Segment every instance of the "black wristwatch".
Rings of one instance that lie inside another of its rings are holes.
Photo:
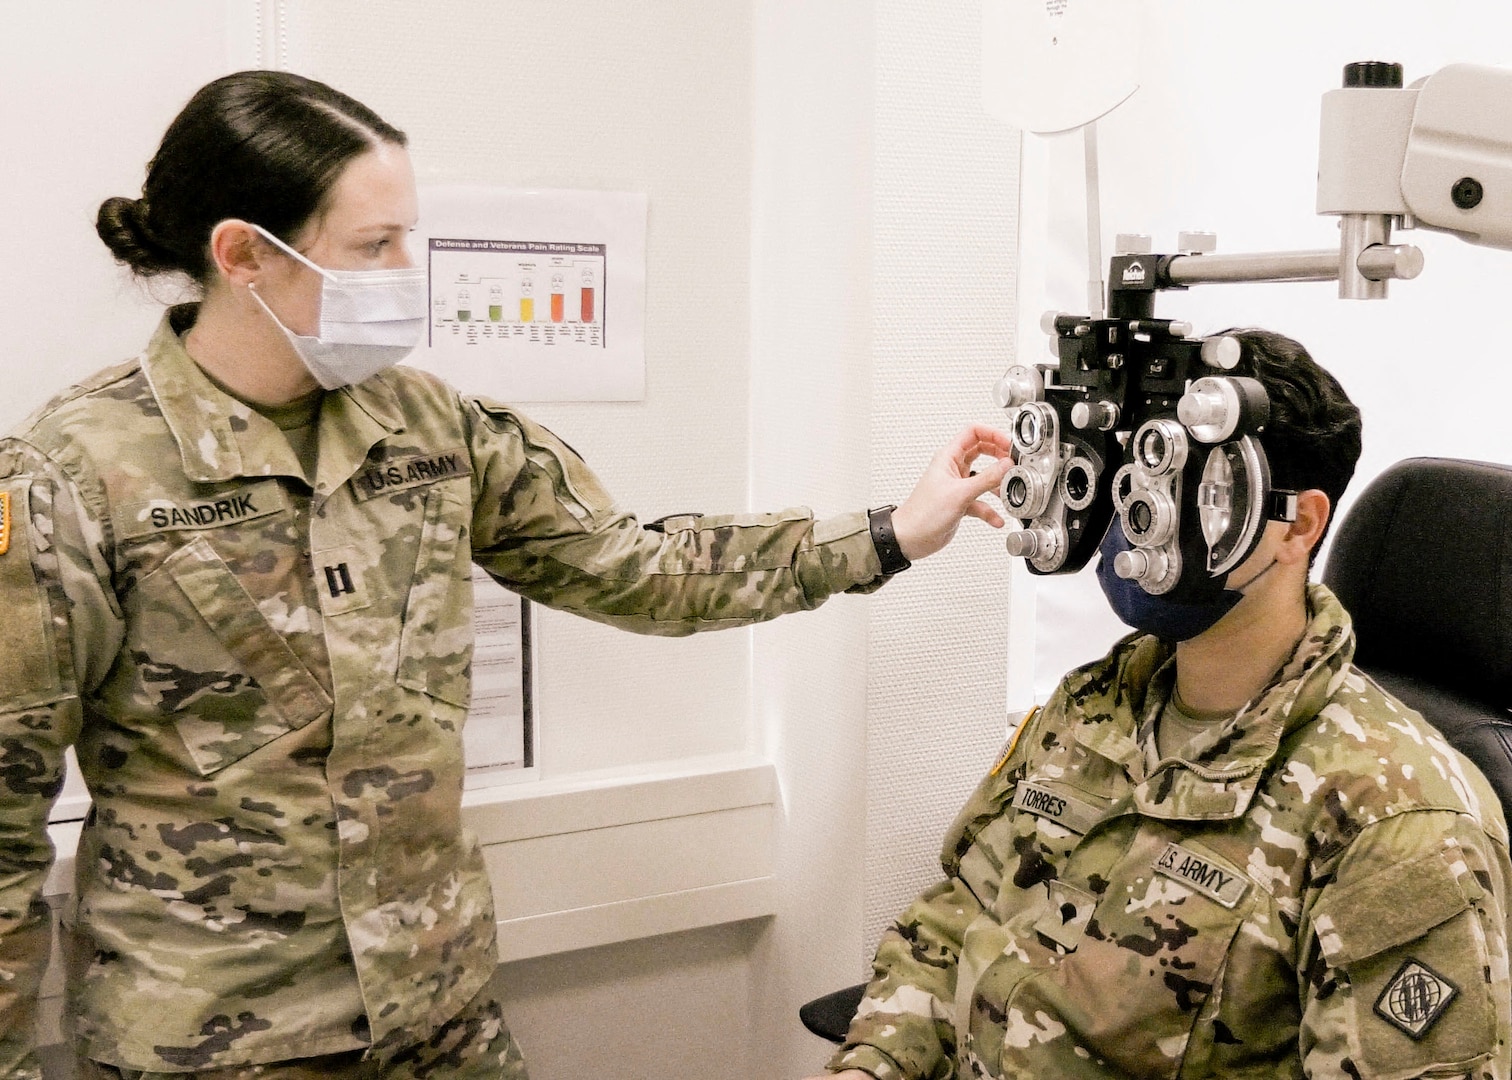
[[[892,521],[892,512],[896,509],[896,505],[888,505],[868,511],[870,535],[880,562],[882,576],[889,577],[909,568],[911,563],[902,552],[894,532]]]

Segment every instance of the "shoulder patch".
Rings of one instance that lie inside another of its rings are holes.
[[[989,774],[994,776],[998,776],[1012,756],[1020,738],[1030,725],[1039,710],[1039,706],[1035,705],[1028,710],[1006,743],[997,761]]]
[[[0,555],[4,555],[9,550],[12,517],[11,512],[11,495],[9,491],[0,492]]]
[[[1155,871],[1189,887],[1228,908],[1233,909],[1244,896],[1250,884],[1249,880],[1238,871],[1214,858],[1172,842],[1167,845],[1154,866]]]
[[[13,545],[16,551],[0,560],[0,596],[5,604],[6,634],[0,653],[0,682],[8,710],[22,709],[55,701],[66,691],[54,646],[53,614],[47,593],[48,570],[34,568],[34,554],[28,518],[32,513],[32,492],[47,482],[18,477],[7,479],[0,493],[0,506],[3,510],[6,551]]]
[[[1459,988],[1425,964],[1409,957],[1385,986],[1373,1008],[1376,1013],[1415,1040],[1421,1039],[1459,993]]]

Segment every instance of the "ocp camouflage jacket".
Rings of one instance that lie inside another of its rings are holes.
[[[1512,875],[1502,812],[1485,779],[1431,727],[1350,665],[1354,641],[1348,617],[1325,587],[1312,586],[1307,633],[1285,668],[1252,704],[1166,761],[1146,749],[1175,673],[1169,649],[1148,636],[1125,639],[1106,658],[1069,674],[964,807],[943,846],[945,881],[923,894],[882,939],[862,1006],[832,1069],[861,1068],[880,1078],[1337,1077],[1474,1076],[1504,1080],[1509,1074],[1508,896]]]
[[[47,921],[37,899],[52,856],[45,823],[72,742],[93,799],[77,859],[79,952],[69,981],[84,1054],[109,1063],[146,1070],[188,1070],[330,1053],[401,1035],[417,1040],[467,1002],[493,970],[495,918],[478,845],[461,827],[462,731],[470,694],[472,563],[532,600],[638,632],[675,635],[736,626],[815,606],[837,590],[875,588],[880,570],[863,512],[816,522],[808,512],[676,519],[654,532],[617,509],[575,452],[514,410],[459,395],[428,374],[401,367],[324,398],[318,420],[318,464],[312,487],[282,432],[260,414],[217,389],[183,350],[177,335],[193,311],[176,308],[141,356],[64,393],[0,446],[0,599],[8,624],[0,675],[0,1076],[24,1067],[37,982],[47,959]]]

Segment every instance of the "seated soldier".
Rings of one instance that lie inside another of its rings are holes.
[[[1505,1077],[1509,1076],[1508,838],[1498,801],[1482,776],[1425,721],[1350,665],[1354,646],[1350,617],[1325,587],[1307,582],[1311,560],[1360,455],[1360,415],[1336,381],[1295,342],[1270,332],[1241,331],[1244,358],[1235,373],[1260,379],[1272,401],[1271,422],[1260,437],[1276,487],[1297,491],[1295,521],[1273,521],[1206,614],[1130,587],[1103,567],[1098,574],[1118,615],[1143,632],[1121,640],[1105,658],[1069,673],[1045,705],[1025,720],[950,829],[941,855],[946,879],[917,898],[879,943],[872,978],[844,1046],[827,1067],[849,1080],[970,1077]]]

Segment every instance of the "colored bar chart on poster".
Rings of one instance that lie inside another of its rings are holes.
[[[558,191],[524,192],[472,186],[439,186],[422,189],[420,221],[411,251],[427,265],[431,305],[426,337],[410,362],[437,373],[460,390],[512,401],[637,400],[644,396],[645,196],[627,193]]]
[[[484,347],[492,343],[525,343],[551,348],[570,344],[606,348],[605,328],[597,298],[601,295],[606,269],[606,245],[528,241],[433,238],[428,241],[432,304],[429,344],[447,340]],[[537,295],[547,299],[537,318]]]

